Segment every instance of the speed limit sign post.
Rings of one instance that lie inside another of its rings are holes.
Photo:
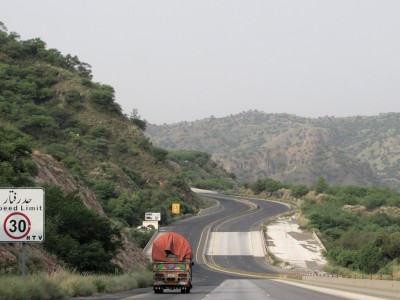
[[[0,242],[5,242],[40,243],[44,242],[45,235],[44,228],[45,223],[44,218],[44,190],[41,188],[0,188]]]

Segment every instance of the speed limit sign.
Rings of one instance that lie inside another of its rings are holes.
[[[24,214],[19,212],[15,212],[7,216],[7,217],[4,222],[4,231],[10,238],[17,239],[21,239],[25,237],[29,234],[31,226],[31,223],[29,218]]]
[[[0,242],[44,242],[44,190],[41,188],[0,188]]]

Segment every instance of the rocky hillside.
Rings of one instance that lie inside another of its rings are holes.
[[[64,263],[69,267],[88,272],[105,272],[114,271],[114,265],[125,271],[145,264],[132,230],[142,223],[146,211],[161,211],[162,224],[172,221],[171,203],[180,201],[183,214],[194,213],[198,208],[200,201],[190,188],[177,167],[167,159],[168,152],[153,145],[143,133],[147,124],[136,115],[124,115],[116,100],[114,90],[111,86],[93,82],[90,65],[79,60],[77,56],[64,55],[56,49],[47,49],[45,43],[38,38],[24,41],[14,32],[9,32],[0,21],[0,136],[0,187],[21,187],[46,186],[46,239],[44,244],[31,247],[44,254],[27,266],[47,270],[48,258]],[[0,273],[8,272],[10,268],[17,267],[18,245],[0,245]],[[88,219],[91,227],[99,226],[103,229],[90,228],[81,231],[79,226],[88,226]],[[61,201],[72,201],[65,206]],[[73,215],[73,209],[81,212]]]
[[[285,114],[269,114],[257,111],[250,111],[222,118],[209,118],[194,122],[185,122],[169,125],[149,125],[146,134],[155,145],[171,150],[182,149],[198,150],[210,153],[215,161],[222,164],[229,172],[234,172],[239,179],[246,180],[269,177],[288,183],[313,185],[318,177],[323,176],[331,184],[345,184],[364,185],[377,184],[400,189],[400,125],[399,120],[400,114],[392,113],[368,117],[359,116],[343,118],[328,117],[312,119]]]
[[[105,213],[93,192],[86,184],[70,176],[66,167],[48,155],[35,152],[33,157],[38,167],[38,172],[33,181],[39,185],[52,183],[60,187],[65,193],[76,191],[84,202],[85,206],[101,215],[101,216],[106,217]],[[128,231],[124,230],[121,233],[122,246],[120,250],[112,261],[123,270],[127,271],[146,267],[147,261],[141,250],[135,242],[129,236]],[[39,269],[50,274],[61,267],[60,262],[56,257],[46,252],[41,245],[35,244],[28,244],[28,260],[35,260],[41,263]],[[15,271],[15,265],[21,264],[21,245],[17,243],[12,244],[0,244],[0,261],[2,261],[3,272],[7,272],[7,268],[11,272]],[[28,262],[28,270],[34,267]]]

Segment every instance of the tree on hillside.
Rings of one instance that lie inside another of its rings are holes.
[[[30,143],[28,137],[13,127],[7,126],[0,126],[0,134],[1,138],[0,143],[0,186],[19,186],[30,185],[30,177],[36,173],[37,169],[30,156],[32,152]]]
[[[142,119],[140,115],[138,114],[138,110],[134,108],[129,116],[129,120],[135,125],[143,132],[145,131],[147,127],[147,123],[146,120]]]
[[[113,228],[110,221],[85,207],[75,191],[65,195],[59,187],[51,186],[46,186],[46,239],[44,245],[47,250],[54,254],[71,268],[75,268],[80,271],[102,273],[113,273],[118,267],[111,262],[111,260],[122,246],[119,240],[120,234],[118,230]]]
[[[290,188],[292,193],[292,196],[298,198],[299,198],[305,195],[309,192],[309,188],[305,185],[295,185]]]
[[[325,193],[327,190],[329,186],[324,177],[320,176],[314,186],[314,188],[315,192],[319,194],[321,193]]]
[[[106,111],[121,113],[121,108],[119,104],[115,102],[115,91],[113,87],[108,85],[101,85],[91,92],[90,96],[90,100],[99,107]]]
[[[283,185],[281,182],[274,180],[270,178],[267,178],[265,181],[265,188],[267,192],[272,193],[276,192],[277,191],[284,186]]]
[[[261,179],[257,179],[256,181],[251,184],[250,183],[250,188],[255,194],[259,194],[263,191],[265,190],[265,181]]]

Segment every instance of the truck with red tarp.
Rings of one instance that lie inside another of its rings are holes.
[[[169,232],[162,235],[153,242],[152,249],[153,288],[155,293],[163,293],[163,289],[180,289],[182,293],[190,293],[192,286],[192,268],[193,264],[192,259],[193,258],[192,249],[188,241],[182,236],[173,232]]]

